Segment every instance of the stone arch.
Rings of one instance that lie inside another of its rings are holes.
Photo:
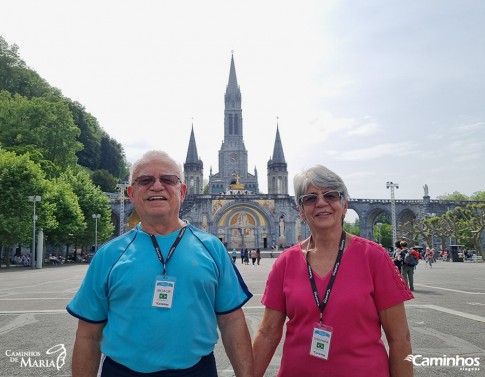
[[[403,223],[414,220],[417,218],[417,214],[409,208],[406,208],[397,214],[396,219],[397,224]]]
[[[365,237],[371,240],[375,240],[376,238],[374,232],[374,227],[377,217],[384,213],[388,214],[390,218],[391,216],[390,212],[388,209],[381,206],[376,206],[378,207],[373,207],[367,214],[367,216],[366,223],[367,227],[366,231],[367,237]],[[362,228],[361,230],[361,235],[362,233]]]
[[[404,227],[404,224],[411,222],[412,222],[419,216],[410,208],[405,208],[396,215],[397,219],[396,218],[397,226],[397,233],[398,239],[402,238],[403,236],[403,230],[408,226]]]

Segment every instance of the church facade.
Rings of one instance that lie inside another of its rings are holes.
[[[248,172],[248,153],[244,144],[244,128],[241,103],[242,97],[236,74],[234,56],[231,56],[229,78],[224,98],[224,138],[218,153],[218,172],[213,173],[211,168],[207,187],[204,187],[203,174],[203,164],[198,155],[194,130],[192,126],[186,160],[183,164],[187,194],[181,209],[181,218],[204,230],[217,236],[229,249],[256,248],[266,249],[275,246],[282,247],[296,243],[308,236],[308,230],[301,222],[293,196],[288,195],[288,172],[279,131],[277,124],[272,156],[267,164],[268,194],[260,193],[259,189],[257,168],[252,172]]]

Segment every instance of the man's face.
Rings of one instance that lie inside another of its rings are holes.
[[[180,182],[178,169],[170,161],[158,160],[153,160],[139,166],[133,175],[133,181],[128,188],[128,194],[142,222],[153,224],[162,222],[165,223],[178,219],[180,207],[185,197],[186,189],[186,185]]]

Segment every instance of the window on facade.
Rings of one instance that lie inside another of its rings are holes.
[[[235,135],[239,134],[238,125],[238,118],[236,114],[235,113],[233,120],[234,129],[234,133]]]

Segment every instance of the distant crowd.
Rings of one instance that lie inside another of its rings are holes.
[[[54,254],[50,253],[44,260],[44,264],[60,265],[66,263],[66,262],[70,263],[75,262],[80,263],[84,263],[88,262],[88,254],[84,253],[74,255],[70,255],[66,258],[59,254]],[[14,255],[10,262],[14,265],[27,267],[31,266],[32,261],[32,257],[30,253],[25,254],[18,254]]]

